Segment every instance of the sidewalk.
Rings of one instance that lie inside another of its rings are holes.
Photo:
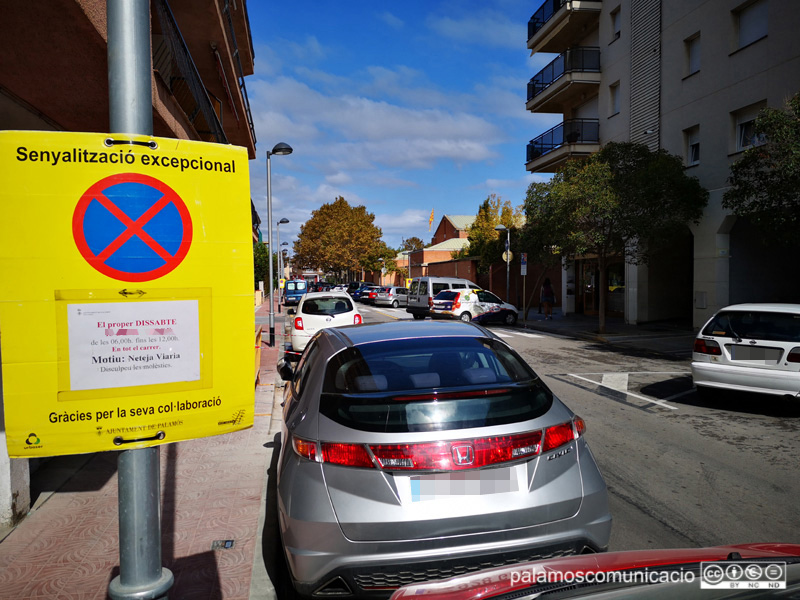
[[[579,314],[564,315],[554,310],[553,319],[545,320],[543,315],[531,309],[525,322],[519,320],[518,327],[547,332],[583,340],[596,342],[643,353],[657,354],[677,358],[689,358],[691,354],[696,332],[686,326],[672,322],[658,322],[635,325],[626,324],[621,317],[606,317],[605,333],[598,333],[598,317]]]
[[[262,344],[260,383],[255,392],[255,427],[244,431],[163,446],[161,451],[162,487],[162,565],[171,570],[176,580],[169,594],[170,600],[275,600],[276,593],[264,566],[261,537],[265,519],[267,471],[273,457],[273,440],[280,427],[280,393],[276,367],[283,341],[283,315],[275,311],[275,347]],[[109,581],[118,574],[119,559],[116,454],[109,452],[51,459],[33,478],[41,491],[30,514],[0,543],[0,600],[105,600]],[[605,334],[597,334],[597,317],[555,314],[550,321],[532,311],[522,327],[643,352],[683,359],[690,355],[695,332],[666,323],[635,326],[624,324],[621,319],[608,319]],[[264,326],[262,340],[269,341],[268,308],[265,303],[255,311],[256,324]],[[278,535],[268,527],[267,536]],[[225,546],[229,549],[212,549],[216,545]]]
[[[171,570],[176,581],[168,594],[171,600],[249,599],[255,554],[260,552],[262,496],[272,452],[270,427],[275,397],[276,366],[283,337],[283,326],[277,327],[275,348],[262,344],[260,385],[256,386],[254,428],[234,433],[161,446],[162,526],[162,565]],[[28,516],[0,542],[0,600],[105,600],[109,581],[119,574],[118,510],[116,453],[107,452],[75,457],[55,457],[31,477],[42,491]],[[265,323],[263,339],[268,341],[267,304],[256,309],[256,323]],[[274,598],[274,590],[260,589],[258,598]],[[272,586],[267,579],[261,587]],[[228,545],[229,549],[211,549]]]

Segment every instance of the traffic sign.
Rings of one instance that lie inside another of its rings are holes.
[[[2,131],[0,135],[0,168],[5,176],[0,193],[0,336],[6,444],[10,457],[33,457],[140,448],[240,430],[253,425],[253,264],[251,214],[247,150],[233,146],[137,135],[58,132]]]
[[[106,177],[95,183],[82,195],[75,209],[72,223],[74,240],[81,254],[91,266],[101,273],[118,280],[135,282],[152,281],[172,271],[183,261],[191,246],[192,232],[191,218],[184,202],[168,185],[150,176],[132,173],[124,173]]]

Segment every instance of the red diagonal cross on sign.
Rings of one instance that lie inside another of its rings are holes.
[[[173,200],[163,196],[149,209],[135,221],[132,220],[110,200],[102,194],[97,194],[94,199],[98,201],[128,228],[98,255],[97,259],[103,262],[123,245],[130,238],[136,235],[156,252],[165,262],[173,257],[164,248],[142,229],[159,211]]]
[[[109,176],[96,182],[82,195],[74,211],[72,226],[75,243],[83,258],[97,271],[118,280],[136,282],[151,281],[169,273],[181,263],[188,253],[192,240],[192,222],[187,206],[174,190],[159,180],[146,175],[127,173]],[[138,218],[134,219],[129,216],[131,209],[126,203],[126,197],[138,202],[152,202]],[[112,240],[117,228],[109,225],[108,215],[113,216],[125,229]],[[137,186],[126,186],[134,190],[120,196],[111,191],[127,184],[141,184]],[[143,229],[159,214],[159,225],[149,233]],[[135,237],[142,243],[138,245],[127,244]]]

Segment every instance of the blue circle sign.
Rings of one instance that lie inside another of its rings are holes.
[[[191,245],[192,237],[192,221],[186,205],[174,190],[159,180],[145,175],[127,173],[109,176],[95,183],[81,196],[73,215],[73,238],[82,256],[97,271],[117,280],[135,282],[150,281],[168,274],[183,261]]]

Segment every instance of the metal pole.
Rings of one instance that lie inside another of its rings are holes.
[[[510,303],[509,294],[510,268],[510,227],[507,231],[506,257],[506,302]]]
[[[114,600],[148,600],[165,598],[173,583],[173,573],[161,565],[160,478],[160,448],[148,448],[121,451],[118,460],[118,491],[120,574],[109,583],[108,594]],[[152,72],[150,42],[150,0],[107,0],[109,107],[110,133],[153,135],[151,81]]]
[[[283,279],[283,275],[284,271],[282,264],[282,252],[280,240],[280,222],[276,223],[277,240],[278,262],[278,280]],[[278,291],[278,313],[281,313],[281,290],[279,286]]]
[[[274,309],[273,259],[272,256],[274,247],[272,241],[272,207],[271,184],[271,152],[267,150],[267,202],[268,216],[267,220],[269,227],[268,235],[269,255],[269,346],[274,348],[275,342]]]

